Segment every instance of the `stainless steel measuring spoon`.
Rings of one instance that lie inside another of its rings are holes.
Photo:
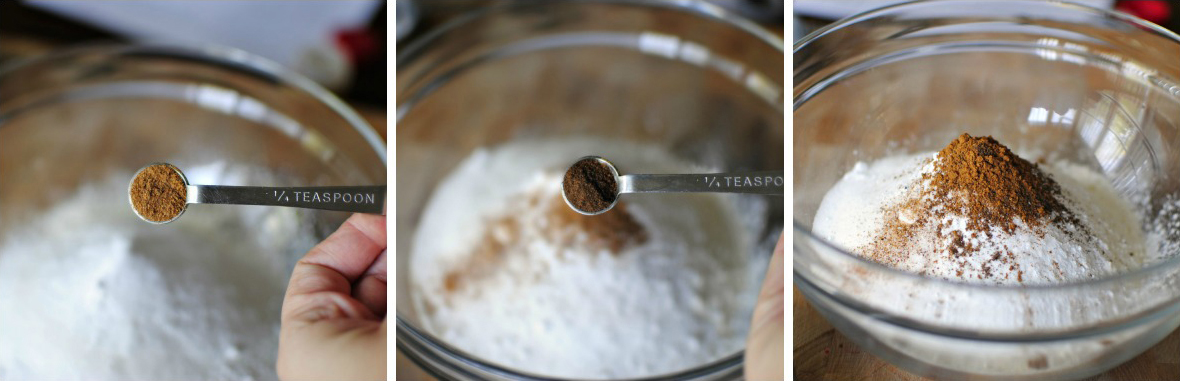
[[[151,163],[138,170],[132,178],[132,186],[137,176],[147,168],[158,165],[166,165],[175,171],[183,180],[186,190],[186,204],[176,216],[166,221],[152,221],[144,217],[134,206],[134,201],[132,208],[140,219],[153,224],[162,224],[174,221],[184,214],[190,204],[220,204],[277,206],[385,215],[386,185],[368,186],[289,187],[202,185],[190,184],[183,172],[175,166],[167,163]]]
[[[603,213],[613,208],[622,194],[635,193],[736,193],[774,195],[783,196],[785,183],[783,171],[759,171],[694,174],[634,174],[620,175],[613,163],[599,156],[586,156],[579,159],[567,169],[567,172],[582,161],[591,160],[608,167],[617,186],[617,193],[608,206],[600,210],[581,210],[570,201],[564,180],[562,186],[562,196],[567,205],[576,212],[585,215],[595,215]]]

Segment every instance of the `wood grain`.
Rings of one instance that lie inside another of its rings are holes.
[[[834,329],[808,302],[795,286],[793,307],[794,325],[793,351],[794,355],[794,377],[798,380],[862,380],[903,381],[930,380],[930,378],[918,377],[896,367],[864,351],[842,334]],[[1090,381],[1141,380],[1180,380],[1180,330],[1177,330],[1153,347],[1130,361],[1104,373],[1085,380]]]

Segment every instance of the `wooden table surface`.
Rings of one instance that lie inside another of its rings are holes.
[[[794,327],[793,355],[795,380],[864,380],[897,381],[931,380],[910,374],[864,351],[833,327],[815,310],[795,286],[793,307]],[[1147,381],[1180,380],[1180,330],[1176,330],[1155,346],[1130,361],[1100,375],[1087,379],[1087,381],[1109,381],[1124,380]]]

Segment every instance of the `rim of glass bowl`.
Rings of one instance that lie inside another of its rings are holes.
[[[930,282],[947,287],[998,292],[1050,292],[1093,288],[1134,278],[1143,278],[1180,266],[1180,255],[1131,271],[1097,279],[1060,284],[1020,286],[971,284],[921,276],[883,265],[852,254],[813,234],[804,224],[797,220],[793,220],[794,233],[822,246],[824,250],[830,250],[851,258],[872,269],[918,282]],[[802,48],[832,32],[857,23],[908,8],[914,5],[928,5],[932,3],[949,7],[958,2],[981,2],[977,0],[916,0],[871,10],[845,18],[812,32],[794,44],[792,53],[798,53]],[[1127,14],[1074,3],[1056,1],[1004,0],[1009,3],[1033,3],[1039,6],[1056,6],[1077,12],[1090,12],[1122,21],[1148,30],[1180,44],[1180,36],[1157,25]],[[1161,313],[1180,311],[1179,295],[1170,302],[1163,302],[1156,306],[1118,320],[1093,327],[1057,332],[1050,335],[1055,338],[1082,336],[1113,329],[1118,326],[1148,320]],[[871,311],[874,319],[886,321],[896,325],[928,331],[944,329],[895,316],[842,295],[824,292],[827,296],[846,306],[859,311]],[[995,338],[999,335],[982,334],[966,332],[951,332],[950,336],[973,339]],[[794,277],[823,292],[821,288],[795,270]],[[1003,337],[1004,341],[1021,340],[1015,337]],[[1035,335],[1021,335],[1034,341]],[[806,91],[795,97],[808,95]]]
[[[0,67],[0,79],[24,68],[65,58],[87,54],[132,55],[148,55],[173,58],[215,66],[225,70],[244,72],[251,75],[265,77],[298,89],[324,104],[341,117],[366,141],[380,158],[383,165],[388,165],[386,146],[373,127],[343,101],[331,92],[313,81],[266,58],[232,47],[208,44],[87,44],[55,50],[41,55],[18,60]]]
[[[468,366],[504,377],[526,380],[565,380],[563,379],[524,373],[489,362],[453,347],[425,331],[417,328],[401,316],[400,311],[396,316],[396,346],[420,367],[436,376],[440,376],[432,365],[426,364],[415,356],[421,355],[430,357],[435,361],[439,360],[433,351],[444,353]],[[596,3],[604,3],[677,10],[735,27],[758,39],[785,54],[785,47],[783,39],[748,20],[732,14],[712,4],[693,0],[603,0]],[[547,6],[551,3],[525,3],[502,4],[465,13],[427,32],[416,41],[397,53],[396,66],[401,66],[415,58],[435,40],[449,32],[492,13],[511,7]],[[744,349],[706,364],[669,374],[651,376],[632,380],[674,380],[730,373],[739,374],[743,363]],[[419,99],[419,97],[399,101],[395,121],[400,121]],[[464,369],[450,369],[457,372],[473,376]],[[401,85],[397,91],[413,86]]]
[[[752,22],[739,16],[734,15],[715,5],[697,0],[597,0],[592,3],[622,5],[677,10],[732,26],[765,43],[777,50],[786,53],[783,39]],[[429,48],[432,42],[444,34],[489,14],[508,8],[522,8],[551,6],[562,2],[507,2],[462,14],[443,24],[426,32],[422,37],[397,52],[395,67],[400,67],[418,57],[421,52]],[[442,75],[432,83],[423,84],[410,96],[400,97],[396,106],[396,120],[400,120],[414,105],[430,94],[440,81],[445,82],[448,75]],[[422,78],[413,78],[397,86],[395,91],[400,94],[404,90],[414,89]],[[513,52],[505,54],[479,57],[478,59],[496,59],[522,52]],[[538,47],[545,50],[550,47]]]

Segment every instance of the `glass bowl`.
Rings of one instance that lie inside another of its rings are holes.
[[[74,48],[0,68],[0,247],[20,237],[13,235],[82,192],[117,178],[124,189],[115,199],[80,208],[109,210],[109,215],[95,218],[94,225],[127,227],[139,222],[127,200],[126,186],[134,172],[146,164],[161,161],[178,165],[196,183],[201,183],[192,169],[213,166],[227,173],[243,170],[274,182],[245,184],[231,178],[224,185],[368,185],[385,183],[385,145],[369,125],[330,93],[304,78],[245,52],[224,48],[164,46],[97,46]],[[274,250],[257,252],[258,258],[276,258],[287,266],[265,274],[247,274],[227,262],[215,275],[226,287],[215,292],[230,299],[248,297],[268,300],[249,312],[260,324],[276,326],[274,341],[241,344],[269,358],[259,360],[268,371],[253,378],[275,378],[273,366],[282,289],[257,289],[256,277],[284,285],[294,263],[314,244],[336,229],[348,215],[344,213],[251,206],[194,205],[179,220],[130,238],[135,255],[157,263],[181,263],[213,259],[179,258],[167,252],[147,252],[161,240],[202,247],[248,243],[194,241],[177,233],[194,229],[242,237]],[[227,221],[225,226],[202,227],[202,214],[233,210],[259,218]],[[210,322],[226,311],[187,312],[194,321]],[[119,378],[161,378],[194,377],[183,374],[128,375]],[[168,280],[170,292],[180,293],[187,283],[185,279]],[[278,231],[306,233],[289,236],[275,235]],[[38,343],[20,343],[27,348],[39,348]],[[19,313],[34,313],[43,309],[31,308]],[[0,311],[0,316],[11,316],[15,311]],[[71,332],[80,336],[97,332]],[[274,295],[257,295],[268,290]]]
[[[794,283],[830,323],[867,351],[917,375],[958,379],[1069,379],[1089,376],[1113,367],[1148,349],[1180,325],[1180,253],[1178,249],[1180,174],[1180,38],[1164,29],[1125,15],[1065,3],[1030,1],[954,1],[910,3],[857,15],[811,34],[794,46]],[[1145,268],[1101,279],[1065,284],[1019,287],[980,286],[926,278],[888,268],[854,256],[810,233],[813,219],[824,194],[859,161],[868,162],[890,155],[937,151],[961,133],[992,136],[1025,157],[1077,162],[1104,174],[1143,217],[1142,228],[1161,239],[1149,242],[1160,256]]]
[[[397,236],[414,237],[423,209],[438,183],[474,150],[520,139],[571,137],[622,139],[661,146],[687,162],[726,170],[783,168],[783,55],[781,39],[705,3],[615,2],[539,2],[506,4],[459,17],[399,52],[397,63]],[[461,343],[444,343],[422,327],[411,299],[410,266],[411,239],[397,239],[397,349],[439,378],[546,379],[486,361],[463,352]],[[770,199],[767,215],[751,233],[764,248],[759,253],[739,253],[764,266],[782,229],[782,199]],[[731,379],[741,376],[741,351],[737,347],[731,355],[665,376],[680,379]]]

